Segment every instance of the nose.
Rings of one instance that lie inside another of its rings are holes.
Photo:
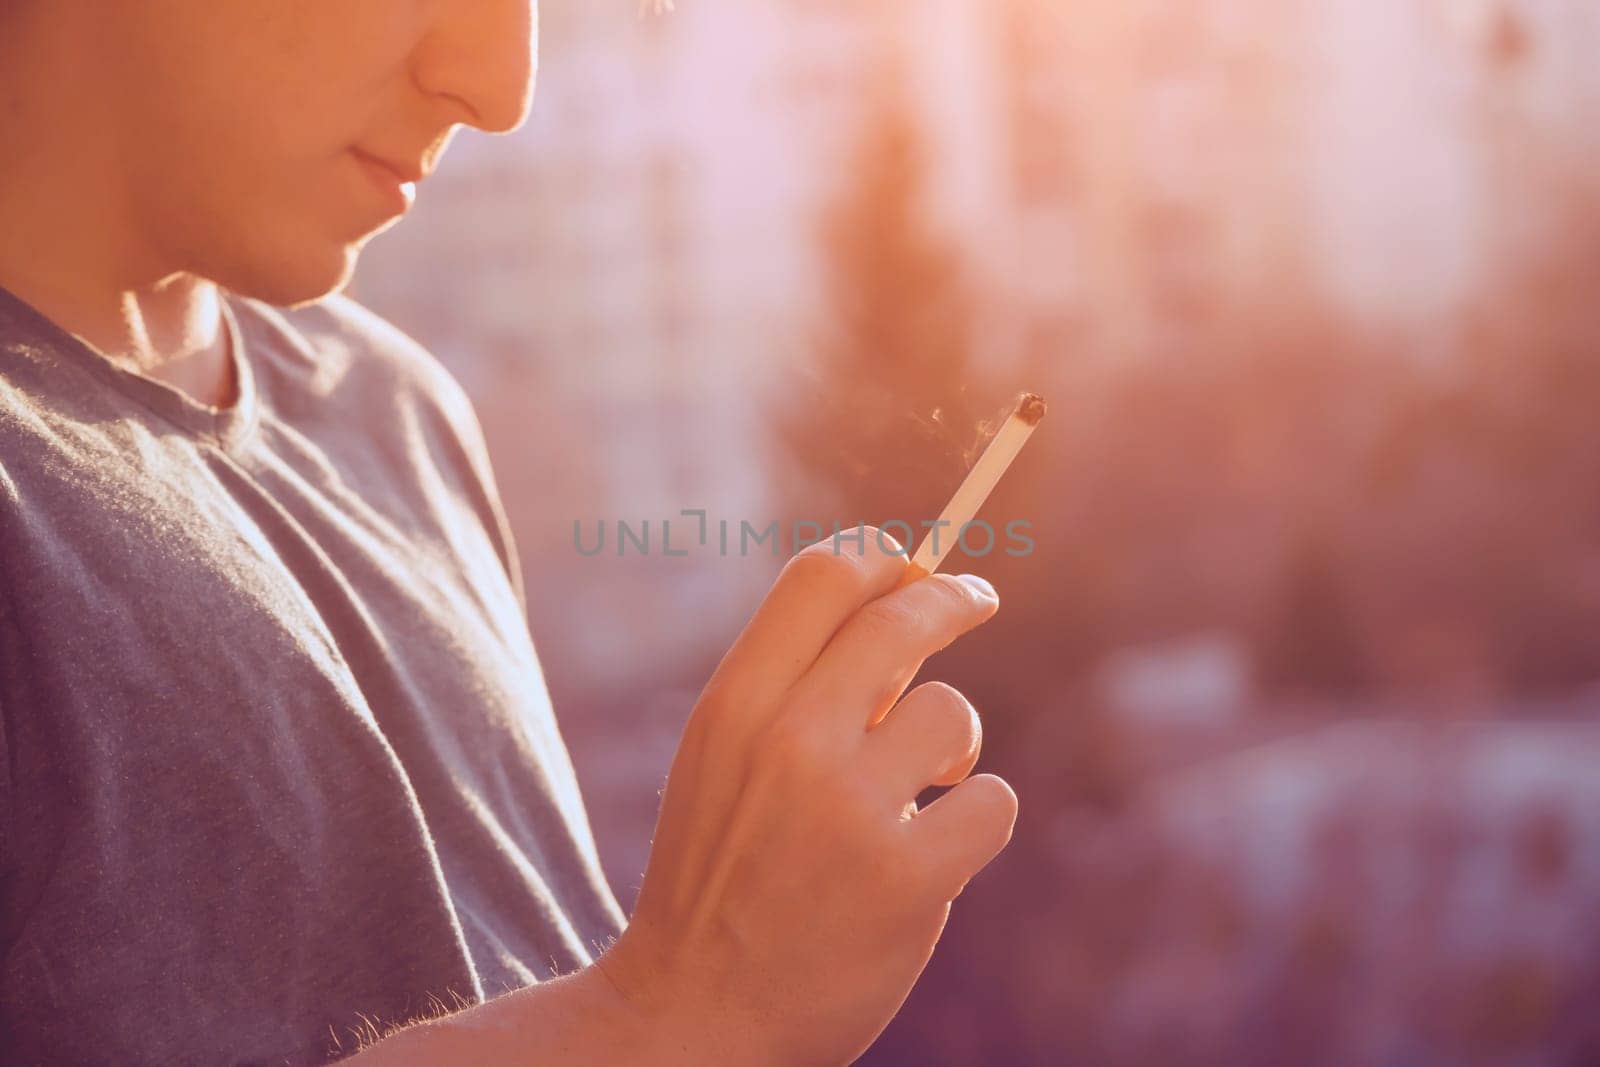
[[[463,112],[462,121],[489,133],[505,133],[516,129],[526,120],[531,106],[537,63],[538,25],[537,0],[434,0],[434,21],[413,59],[413,76],[420,89],[431,96],[452,97]]]

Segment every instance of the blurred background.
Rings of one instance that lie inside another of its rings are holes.
[[[531,622],[613,886],[632,906],[669,760],[696,693],[782,564],[771,551],[717,553],[716,522],[931,520],[962,478],[987,422],[1023,387],[1049,396],[1051,414],[984,514],[1032,522],[1033,554],[953,563],[992,578],[1006,605],[998,619],[933,661],[925,673],[959,685],[986,716],[982,768],[1008,777],[1023,802],[1012,847],[964,893],[932,965],[865,1064],[1600,1064],[1600,280],[1600,5],[1582,0],[682,0],[674,14],[642,15],[629,0],[545,0],[539,94],[530,124],[511,138],[462,137],[406,224],[373,244],[351,291],[428,345],[462,380],[478,404],[526,571]],[[712,547],[664,556],[660,521],[704,508]],[[653,552],[577,551],[619,520],[656,527]]]

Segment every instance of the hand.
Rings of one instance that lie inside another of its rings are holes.
[[[816,545],[795,556],[719,667],[693,710],[671,769],[638,906],[625,933],[596,964],[654,1033],[664,1035],[661,1063],[846,1063],[861,1054],[894,1016],[932,953],[955,896],[1009,841],[1017,809],[1011,787],[993,775],[968,776],[978,756],[981,730],[973,707],[953,688],[932,682],[899,699],[924,660],[994,614],[999,602],[982,579],[935,575],[896,589],[909,564],[868,526],[864,546],[849,537]],[[915,797],[930,784],[956,786],[922,811]]]

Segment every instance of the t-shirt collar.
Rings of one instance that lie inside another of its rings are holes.
[[[219,305],[236,388],[235,402],[223,409],[204,404],[179,389],[114,361],[78,335],[70,332],[10,291],[0,286],[0,318],[31,333],[35,341],[47,346],[61,358],[75,363],[101,381],[181,429],[213,440],[230,453],[240,447],[252,432],[258,417],[259,398],[253,370],[230,292],[219,290]]]

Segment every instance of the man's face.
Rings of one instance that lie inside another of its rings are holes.
[[[522,124],[531,100],[537,37],[536,0],[99,0],[76,7],[87,46],[84,82],[119,157],[115,173],[143,243],[169,262],[241,292],[285,305],[321,297],[347,280],[364,241],[396,221],[410,191],[381,164],[422,174],[435,167],[458,123],[501,133]]]

